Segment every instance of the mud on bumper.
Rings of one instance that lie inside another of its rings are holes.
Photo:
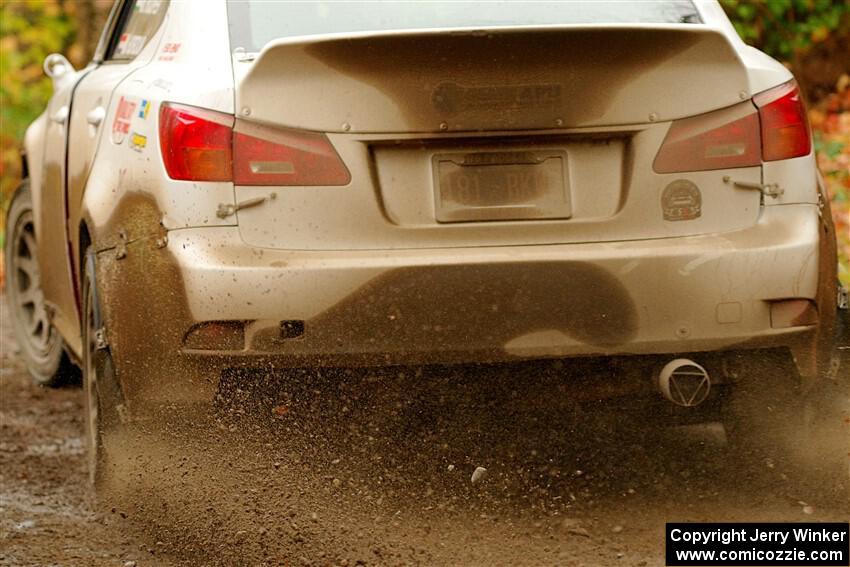
[[[128,248],[125,259],[103,258],[98,276],[111,300],[107,312],[109,332],[125,392],[145,397],[208,397],[214,391],[219,370],[232,366],[289,367],[495,361],[535,358],[674,353],[800,345],[812,335],[817,323],[776,328],[771,321],[771,304],[788,299],[818,300],[819,224],[816,207],[805,205],[766,207],[757,225],[731,233],[629,242],[508,247],[378,251],[284,251],[247,247],[234,227],[171,230],[165,249],[143,240]]]

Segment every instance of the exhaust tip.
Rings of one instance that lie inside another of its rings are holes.
[[[707,399],[711,388],[711,379],[706,369],[697,363],[689,359],[680,358],[668,362],[661,370],[657,379],[657,386],[659,391],[665,399],[681,407],[696,407]]]

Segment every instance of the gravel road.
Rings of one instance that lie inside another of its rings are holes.
[[[800,492],[780,461],[756,458],[745,465],[731,458],[720,426],[658,428],[610,406],[584,407],[581,413],[535,411],[516,399],[516,389],[503,388],[552,371],[536,365],[525,370],[459,369],[409,385],[414,371],[314,376],[274,389],[275,399],[254,398],[238,389],[245,403],[208,420],[161,423],[120,439],[104,497],[95,502],[87,485],[82,432],[83,397],[79,388],[45,389],[32,385],[20,360],[4,308],[0,378],[0,565],[122,566],[213,565],[663,565],[663,525],[669,521],[848,521],[850,512],[830,507],[817,492]],[[254,405],[262,409],[254,415],[243,408]]]

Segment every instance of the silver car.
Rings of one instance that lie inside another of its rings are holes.
[[[102,434],[112,423],[142,421],[156,408],[211,404],[225,369],[430,364],[615,356],[622,373],[684,413],[730,398],[729,431],[765,433],[775,441],[847,438],[846,377],[832,357],[838,302],[835,235],[799,89],[786,67],[741,41],[716,1],[628,2],[313,2],[118,0],[90,65],[78,72],[59,54],[44,61],[56,89],[47,109],[28,129],[24,143],[24,181],[8,213],[9,302],[31,372],[40,383],[53,383],[74,363],[83,368],[93,479],[103,465]],[[829,466],[835,487],[848,484],[847,450],[830,447]],[[627,391],[628,379],[601,375],[607,394]]]

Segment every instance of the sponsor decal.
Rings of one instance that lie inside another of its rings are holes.
[[[116,54],[127,56],[135,56],[141,51],[144,46],[146,41],[146,37],[142,35],[130,34],[122,34],[116,47]]]
[[[150,109],[150,102],[146,99],[142,99],[139,109],[138,113],[138,117],[144,120],[146,120],[148,113]]]
[[[181,43],[168,42],[164,45],[162,49],[161,54],[158,59],[161,61],[172,61],[181,48]]]
[[[142,14],[148,14],[152,15],[158,13],[162,4],[162,0],[137,0],[135,6],[135,10]]]
[[[133,114],[137,106],[135,102],[128,100],[121,96],[118,104],[112,126],[111,140],[116,144],[121,144],[129,131]]]
[[[676,180],[669,184],[662,193],[661,202],[664,221],[678,221],[693,220],[701,217],[701,193],[695,184],[687,180]]]
[[[133,132],[129,142],[129,147],[136,151],[141,152],[146,147],[147,141],[147,137],[143,135],[136,132]]]
[[[561,107],[562,101],[562,90],[560,84],[529,84],[511,85],[465,86],[447,81],[438,85],[432,93],[432,105],[441,113],[450,115],[464,112],[490,110],[497,108],[502,111],[517,111],[531,109],[546,109],[553,111]]]
[[[150,86],[153,88],[158,88],[169,92],[173,85],[172,82],[161,78],[158,78],[152,82]]]
[[[130,35],[125,33],[120,36],[119,41],[116,47],[116,53],[123,53],[123,51],[126,47],[128,40],[129,42]]]

